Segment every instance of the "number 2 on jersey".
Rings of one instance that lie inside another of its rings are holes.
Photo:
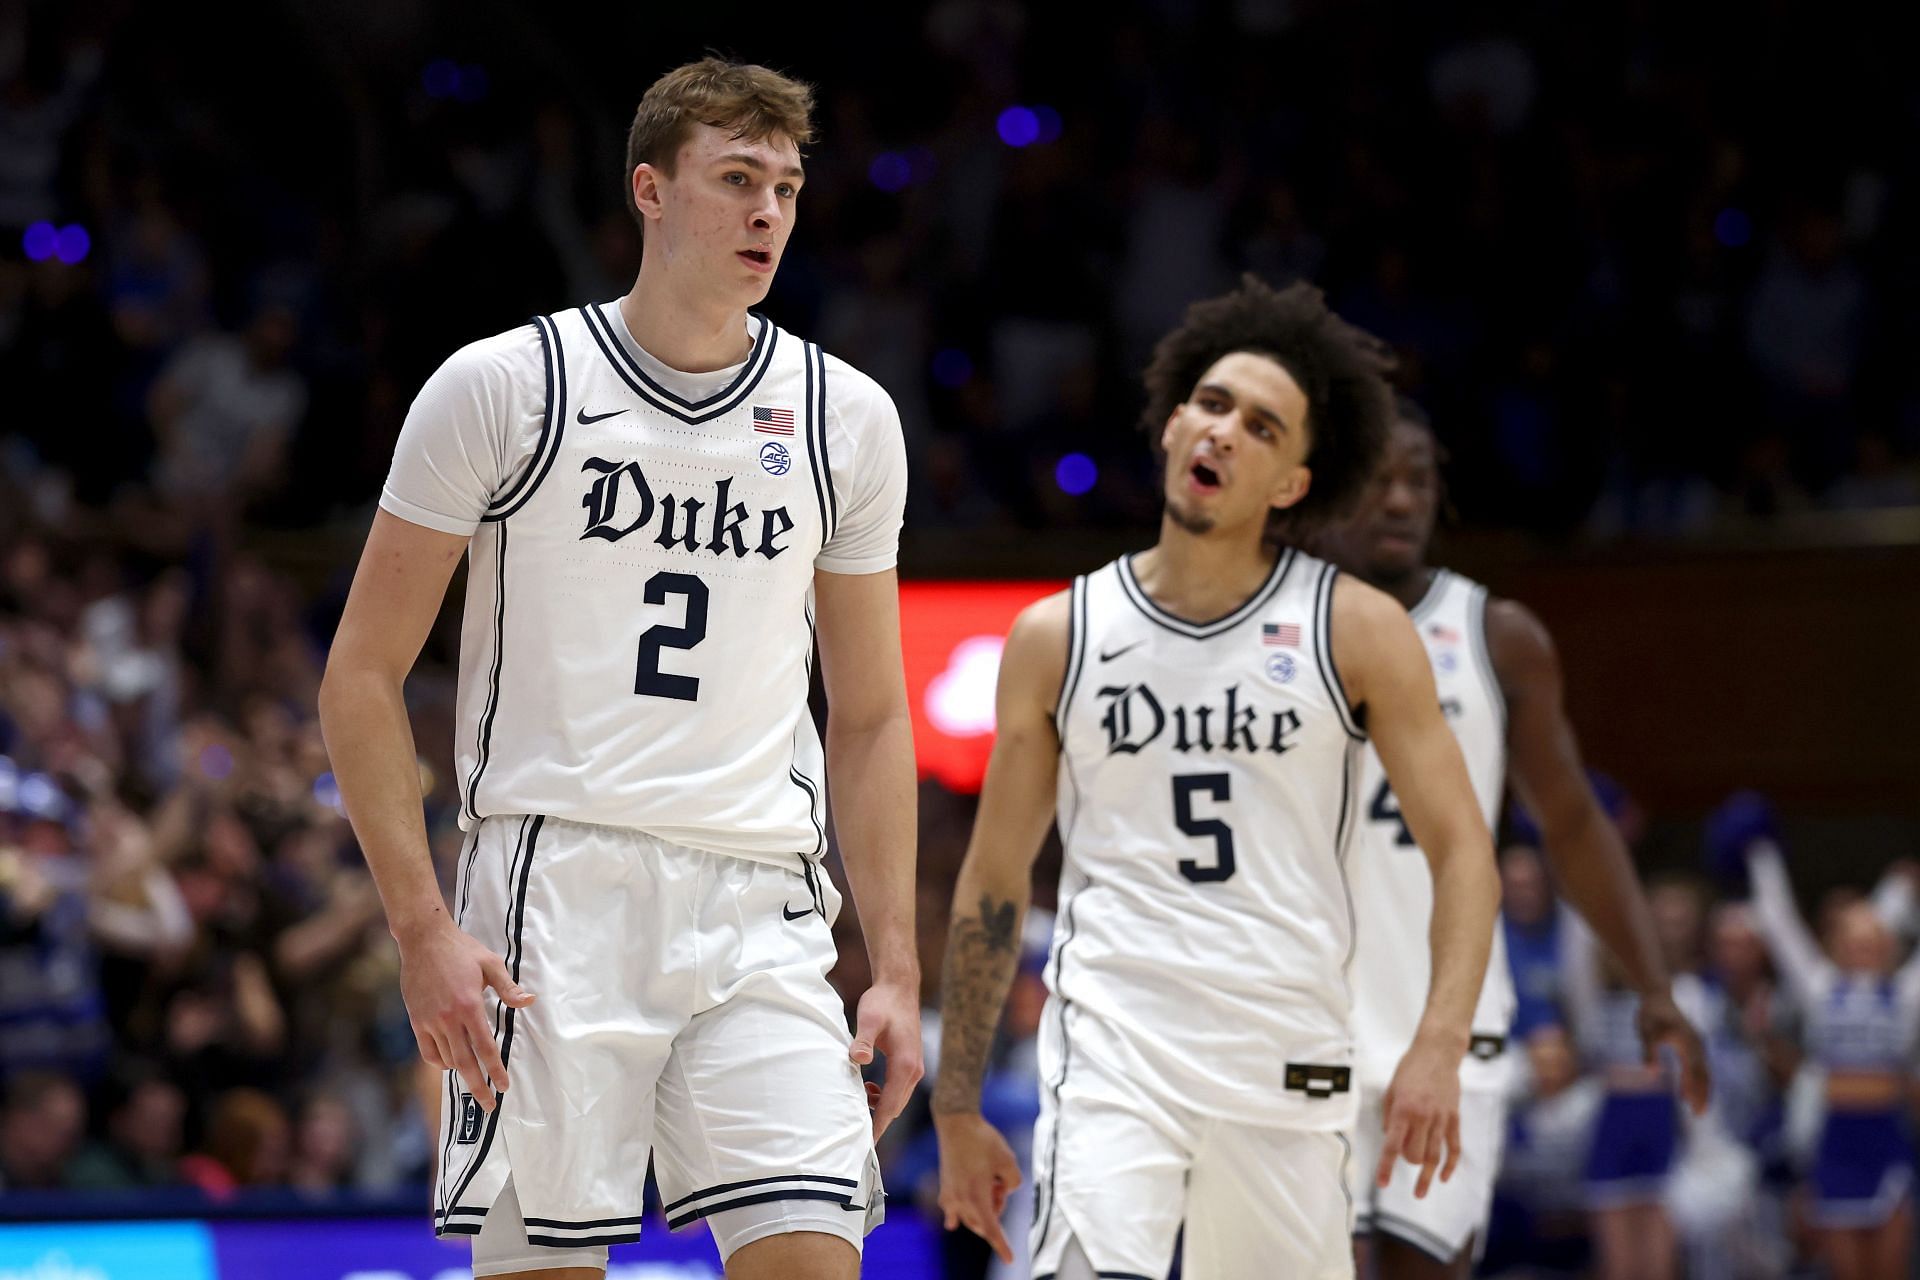
[[[639,642],[634,693],[690,701],[698,700],[699,680],[695,677],[660,671],[660,649],[692,649],[706,637],[709,592],[705,582],[691,574],[663,571],[652,576],[644,585],[644,601],[652,606],[664,604],[669,593],[685,597],[684,622],[679,626],[656,624],[641,635]]]
[[[1235,873],[1234,837],[1231,828],[1218,817],[1196,818],[1193,812],[1193,797],[1196,792],[1203,792],[1218,801],[1230,800],[1230,776],[1225,773],[1177,775],[1171,779],[1175,822],[1182,832],[1193,838],[1209,837],[1214,841],[1216,857],[1212,865],[1203,865],[1195,859],[1182,859],[1179,864],[1180,872],[1193,883],[1223,882]]]
[[[1398,827],[1393,841],[1397,846],[1413,847],[1416,842],[1404,819],[1388,780],[1383,779],[1369,806],[1368,817],[1377,822],[1390,822]]]

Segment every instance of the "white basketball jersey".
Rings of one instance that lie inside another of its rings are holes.
[[[1359,1071],[1363,1084],[1384,1090],[1417,1029],[1430,987],[1429,925],[1433,907],[1433,884],[1427,861],[1407,828],[1377,752],[1369,745],[1364,754],[1361,819],[1349,870],[1359,929],[1352,972]],[[1461,747],[1476,798],[1491,830],[1497,822],[1507,774],[1505,703],[1487,651],[1484,620],[1488,592],[1483,586],[1445,569],[1436,569],[1428,591],[1410,615],[1431,659],[1442,710]],[[1472,1026],[1476,1049],[1463,1066],[1463,1083],[1495,1088],[1507,1079],[1513,1054],[1493,1052],[1509,1031],[1515,998],[1501,930],[1496,924],[1492,950]]]
[[[1043,1067],[1055,1088],[1083,1054],[1200,1112],[1249,1123],[1316,1129],[1344,1128],[1353,1115],[1347,978],[1353,921],[1343,864],[1353,820],[1362,739],[1330,657],[1328,625],[1335,570],[1302,552],[1285,550],[1263,588],[1232,614],[1203,625],[1177,618],[1153,604],[1124,558],[1074,582],[1069,663],[1056,716],[1062,743],[1058,812],[1064,855],[1060,906],[1048,976],[1059,1024]]]
[[[813,643],[812,587],[816,555],[831,536],[842,507],[826,453],[827,398],[859,375],[763,319],[750,357],[730,386],[697,403],[672,394],[623,345],[617,308],[590,306],[535,320],[546,365],[545,416],[533,454],[494,498],[471,541],[458,700],[457,772],[464,827],[492,814],[545,814],[588,823],[636,828],[675,844],[776,861],[823,852],[825,818],[823,752],[807,704]]]

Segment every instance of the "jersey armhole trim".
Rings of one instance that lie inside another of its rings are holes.
[[[1485,586],[1475,585],[1468,607],[1469,646],[1501,725],[1501,742],[1506,742],[1508,718],[1508,710],[1503,690],[1492,662],[1486,632],[1486,614],[1491,595]]]
[[[1356,741],[1365,741],[1366,735],[1352,707],[1337,669],[1331,641],[1331,619],[1334,585],[1339,573],[1335,566],[1328,564],[1321,569],[1314,596],[1315,655],[1317,668],[1343,728]]]
[[[482,523],[503,521],[526,505],[543,481],[558,454],[565,427],[565,364],[557,327],[549,316],[531,320],[541,343],[546,390],[545,406],[540,434],[534,453],[519,477],[504,494],[491,501],[481,519]]]
[[[1065,748],[1067,715],[1084,663],[1087,626],[1087,583],[1085,575],[1077,575],[1071,583],[1067,661],[1063,670],[1061,687],[1056,699],[1053,717],[1063,752]]]
[[[478,725],[475,762],[467,782],[465,804],[469,819],[476,824],[481,820],[477,799],[478,788],[489,760],[492,730],[501,695],[501,678],[504,656],[504,596],[508,525],[497,522],[494,550],[496,562],[493,649],[490,663],[488,696]]]
[[[817,344],[805,343],[803,352],[804,382],[803,423],[809,464],[820,521],[822,550],[830,544],[837,527],[837,496],[834,489],[830,457],[827,449],[825,369],[824,354]]]

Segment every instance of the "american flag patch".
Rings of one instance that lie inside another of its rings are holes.
[[[794,411],[790,408],[761,406],[755,405],[752,410],[753,429],[757,432],[773,435],[792,436],[795,432]]]
[[[1440,623],[1429,624],[1428,631],[1429,635],[1443,643],[1460,643],[1462,639],[1460,632],[1456,629]]]
[[[1299,647],[1301,638],[1300,626],[1296,623],[1264,623],[1262,627],[1262,644],[1270,646]]]

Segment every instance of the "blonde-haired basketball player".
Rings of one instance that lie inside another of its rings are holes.
[[[609,1244],[636,1237],[650,1154],[672,1227],[705,1218],[732,1278],[851,1278],[881,1201],[874,1137],[899,1112],[920,1072],[913,911],[914,788],[893,573],[904,490],[903,442],[894,406],[876,383],[749,309],[765,297],[793,228],[811,128],[811,91],[768,69],[710,59],[670,71],[643,96],[630,135],[625,184],[645,245],[638,280],[624,297],[546,316],[458,351],[427,381],[409,414],[329,661],[320,710],[337,777],[402,953],[404,994],[424,1059],[447,1070],[434,1226],[441,1235],[472,1235],[476,1275],[598,1276]],[[469,559],[458,699],[457,780],[467,836],[451,900],[442,898],[428,853],[402,687],[461,555]],[[875,973],[851,1038],[826,975],[839,896],[822,874],[827,767],[835,776],[837,822]],[[824,753],[806,705],[816,631],[830,707]],[[859,1069],[885,1053],[887,1086],[870,1116]]]
[[[957,893],[944,982],[942,1055],[934,1102],[946,1217],[985,1236],[1007,1257],[998,1211],[1020,1174],[1005,1143],[979,1113],[980,1074],[1012,971],[1034,855],[1057,816],[1065,857],[1042,1040],[1043,1096],[1035,1143],[1034,1274],[1068,1280],[1165,1275],[1184,1220],[1185,1274],[1210,1280],[1348,1277],[1353,1183],[1379,1171],[1351,1167],[1353,1047],[1345,972],[1356,929],[1344,876],[1363,745],[1371,738],[1392,772],[1434,871],[1433,991],[1390,1091],[1379,1170],[1404,1157],[1420,1167],[1420,1191],[1459,1160],[1458,1069],[1489,948],[1498,891],[1489,833],[1439,706],[1425,654],[1399,605],[1293,546],[1301,528],[1343,505],[1369,473],[1392,414],[1381,351],[1302,284],[1277,292],[1250,278],[1237,292],[1197,305],[1157,349],[1148,373],[1148,423],[1165,455],[1165,510],[1156,546],[1106,565],[1020,615],[999,671],[997,739]]]

